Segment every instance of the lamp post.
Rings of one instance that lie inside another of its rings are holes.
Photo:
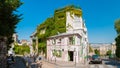
[[[55,68],[57,68],[56,59],[56,53],[55,54]],[[55,48],[55,53],[56,51],[56,50]]]
[[[74,48],[74,52],[75,60],[75,68],[76,68],[76,48]]]

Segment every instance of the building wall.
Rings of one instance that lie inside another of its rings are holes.
[[[73,53],[73,62],[78,62],[76,63],[80,62],[84,62],[84,58],[86,55],[86,48],[84,45],[83,47],[80,41],[81,37],[77,36],[73,36],[75,37],[75,44],[74,45],[70,45],[69,42],[69,38],[70,36],[66,37],[61,37],[61,42],[62,40],[61,44],[59,43],[57,43],[60,38],[52,38],[47,40],[47,46],[48,44],[47,49],[47,59],[51,60],[55,60],[55,57],[57,61],[69,61],[69,58],[68,51],[72,51]],[[53,52],[53,50],[60,50],[62,53],[61,57],[57,57],[52,54]],[[56,44],[52,43],[53,40],[56,40]]]
[[[87,59],[84,58],[87,56],[88,52],[88,42],[87,31],[87,27],[86,29],[85,24],[81,16],[79,16],[79,17],[74,14],[75,13],[71,14],[70,11],[67,11],[66,14],[66,33],[74,33],[72,34],[76,33],[80,35],[79,36],[75,35],[74,37],[75,39],[75,43],[74,45],[70,45],[69,42],[69,36],[64,36],[52,38],[47,39],[47,59],[55,60],[56,57],[56,61],[57,60],[66,61],[68,61],[69,58],[68,51],[72,51],[73,53],[73,62],[83,62]],[[63,53],[62,54],[61,58],[59,58],[52,55],[53,51],[54,50],[59,50]],[[53,42],[56,41],[56,42],[54,45]],[[60,41],[61,38],[61,43],[59,43]]]
[[[82,32],[82,30],[81,29],[84,29],[82,28],[82,24],[83,24],[82,18],[81,17],[78,17],[73,14],[71,15],[70,12],[66,12],[66,29],[68,30],[66,32],[68,32],[68,33],[73,33],[73,32],[79,33],[79,32]],[[72,16],[72,17],[71,17]]]
[[[116,47],[115,44],[107,43],[98,43],[94,44],[89,44],[92,46],[93,50],[97,49],[100,50],[100,55],[106,55],[107,51],[110,50],[112,51],[112,54],[115,54]]]

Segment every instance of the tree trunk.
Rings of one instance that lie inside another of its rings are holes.
[[[7,45],[6,42],[8,40],[4,37],[0,37],[0,68],[7,68],[7,57],[6,59],[7,55]]]

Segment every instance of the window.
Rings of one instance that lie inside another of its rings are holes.
[[[52,54],[54,55],[52,56],[61,57],[62,55],[62,51],[60,50],[56,50],[54,49]]]
[[[56,44],[56,40],[54,38],[52,41],[52,44],[56,45],[54,44]]]
[[[58,39],[58,43],[61,43],[61,39]]]
[[[75,37],[69,37],[69,43],[70,45],[74,45],[75,43]]]

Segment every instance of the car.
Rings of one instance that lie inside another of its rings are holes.
[[[112,55],[109,55],[109,59],[115,59],[115,55],[114,54],[110,54]]]
[[[96,64],[97,63],[98,65],[98,63],[101,64],[102,64],[102,60],[99,55],[92,55],[92,57],[90,59],[89,64],[93,64],[91,63]]]

